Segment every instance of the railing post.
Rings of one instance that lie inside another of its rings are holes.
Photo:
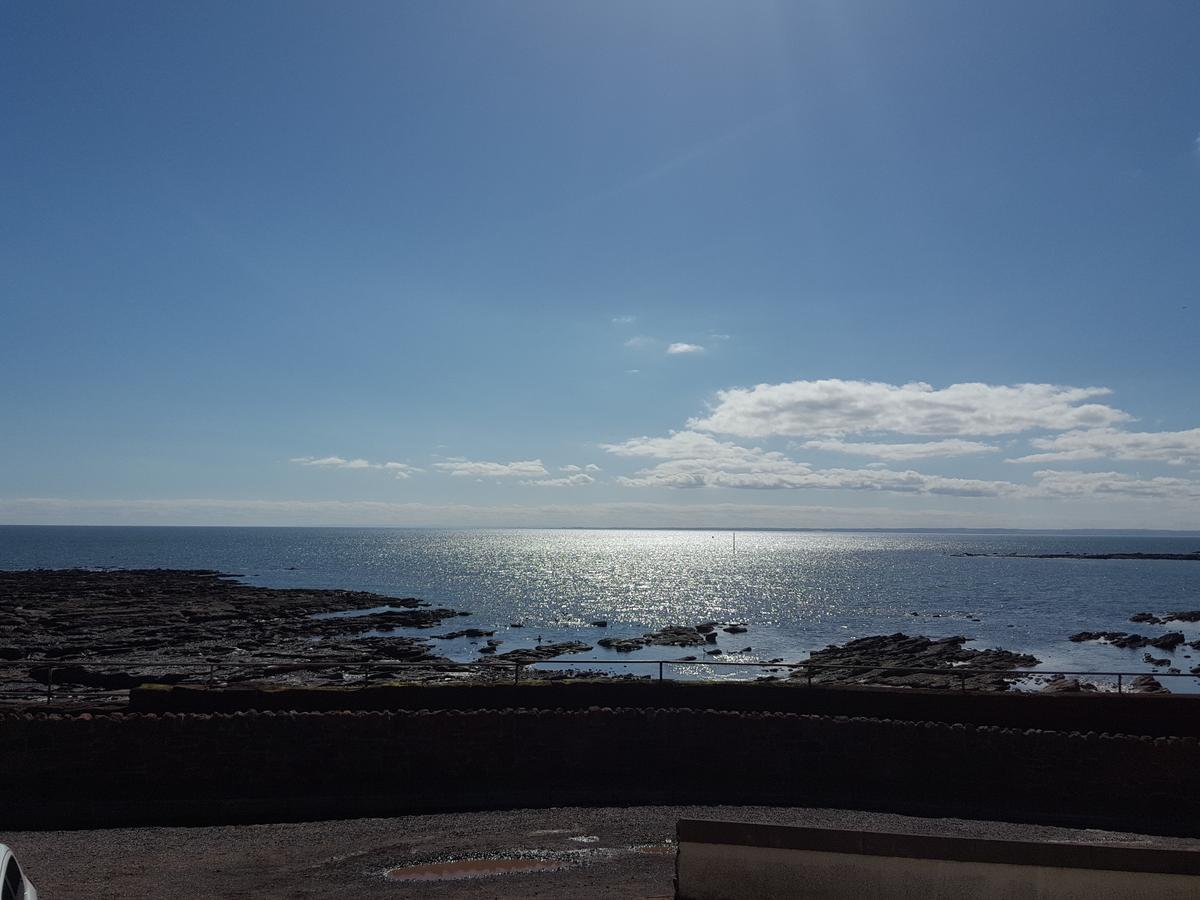
[[[965,684],[965,673],[959,673],[960,681],[960,691],[965,693],[966,689]]]
[[[519,684],[521,668],[521,663],[517,662],[519,663],[514,663],[514,686]]]
[[[1123,693],[1123,677],[1121,673],[1117,673],[1117,690],[1118,694]]]
[[[211,690],[213,688],[215,679],[215,664],[210,664],[207,682],[207,688]]]
[[[663,662],[659,660],[658,665],[658,680],[660,684],[663,682],[664,675],[663,674]]]
[[[806,665],[807,685],[810,689],[812,686],[812,678],[813,678],[811,666]]]
[[[48,704],[52,701],[53,687],[53,679],[55,668],[51,665],[48,669],[47,677],[46,702]]]

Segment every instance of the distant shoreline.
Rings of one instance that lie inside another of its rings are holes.
[[[548,525],[542,526],[520,525],[391,525],[373,524],[269,525],[175,523],[131,524],[0,523],[0,529],[187,529],[288,530],[384,530],[407,531],[666,531],[724,533],[786,533],[972,535],[1014,535],[1080,537],[1159,537],[1200,538],[1200,530],[1144,529],[1034,529],[1012,528],[939,528],[837,527],[685,526]]]

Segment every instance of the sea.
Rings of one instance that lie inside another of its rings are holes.
[[[1037,559],[1007,554],[1189,553],[1200,550],[1200,535],[659,530],[0,526],[0,569],[83,567],[215,569],[260,586],[363,590],[396,597],[414,597],[471,613],[432,630],[401,632],[424,636],[472,627],[495,631],[503,651],[549,642],[586,641],[594,650],[562,659],[562,664],[620,673],[657,674],[657,661],[700,653],[696,648],[650,647],[626,655],[594,646],[598,638],[636,636],[667,625],[711,622],[744,624],[745,633],[719,633],[720,658],[700,657],[701,662],[803,661],[814,650],[865,636],[900,632],[931,637],[966,636],[972,648],[1000,648],[1034,654],[1045,671],[1150,672],[1143,651],[1068,640],[1075,632],[1112,630],[1154,634],[1180,629],[1188,640],[1200,639],[1200,624],[1130,625],[1133,613],[1200,609],[1200,561]],[[755,667],[667,665],[673,677],[744,678],[762,675]],[[458,661],[478,660],[481,640],[434,640],[439,652]],[[1200,661],[1200,652],[1182,646],[1173,654],[1150,650],[1185,674]],[[1200,692],[1200,678],[1178,677],[1166,682],[1173,692]]]

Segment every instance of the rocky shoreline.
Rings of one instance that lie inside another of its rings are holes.
[[[331,664],[369,661],[376,664],[371,677],[430,678],[436,671],[387,665],[397,663],[446,663],[424,639],[386,633],[399,628],[432,628],[465,612],[434,607],[416,598],[395,598],[362,591],[262,588],[239,582],[229,575],[209,570],[69,570],[0,571],[0,613],[6,626],[0,639],[0,660],[31,662],[29,669],[11,667],[0,670],[6,691],[25,686],[28,678],[39,683],[71,684],[117,691],[145,681],[174,682],[209,678],[216,665],[221,682],[343,683],[362,674],[348,676]],[[364,615],[328,616],[349,610],[363,611]],[[359,637],[366,630],[384,632],[381,636]]]
[[[477,628],[445,629],[448,622],[471,613],[432,605],[415,597],[396,598],[363,591],[257,587],[212,570],[67,570],[0,571],[0,662],[0,691],[30,694],[49,684],[119,692],[145,682],[335,686],[384,681],[432,683],[466,679],[483,682],[511,678],[513,664],[525,666],[595,649],[583,640],[549,642],[502,652],[494,631]],[[968,636],[938,638],[898,633],[866,637],[814,651],[807,661],[769,660],[759,680],[820,685],[867,685],[910,688],[1002,691],[1011,689],[1039,660],[1027,653],[965,647]],[[692,662],[723,655],[717,640],[748,633],[746,623],[709,621],[690,625],[672,625],[634,637],[604,637],[595,645],[618,655],[651,647],[682,648]],[[1156,637],[1119,632],[1079,632],[1071,641],[1098,641],[1124,648],[1151,648],[1172,653],[1185,643],[1180,631]],[[478,643],[478,665],[469,669],[437,653],[436,641],[462,638]],[[1200,621],[1200,611],[1162,614],[1138,613],[1134,622]],[[564,669],[526,670],[527,678],[554,679],[602,674]],[[1087,690],[1058,678],[1045,686],[1047,690]],[[399,629],[444,629],[427,637],[398,633]],[[1146,656],[1157,667],[1171,662]],[[747,647],[727,652],[752,653]]]

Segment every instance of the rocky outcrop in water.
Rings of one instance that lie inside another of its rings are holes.
[[[714,643],[716,639],[715,628],[718,623],[704,623],[694,626],[668,626],[655,632],[645,634],[639,637],[619,638],[604,638],[596,642],[599,646],[619,652],[631,652],[649,646],[699,646],[709,643]]]
[[[1006,690],[1017,676],[1011,674],[1012,670],[1032,668],[1040,661],[1031,655],[996,649],[981,650],[964,648],[967,637],[959,636],[937,639],[896,633],[891,635],[867,637],[815,651],[810,655],[811,671],[800,663],[792,678],[810,678],[814,684],[852,684],[939,689]],[[912,672],[892,672],[889,668],[916,669]]]
[[[1120,648],[1129,649],[1138,649],[1149,647],[1172,652],[1186,640],[1182,632],[1172,632],[1156,637],[1131,633],[1113,631],[1093,632],[1083,631],[1070,636],[1069,640],[1076,643],[1093,641],[1107,643]]]
[[[1142,675],[1133,680],[1129,688],[1130,692],[1135,693],[1158,694],[1170,693],[1157,679],[1150,675]]]
[[[1082,682],[1076,678],[1071,678],[1061,675],[1055,675],[1048,679],[1045,685],[1040,689],[1040,693],[1053,693],[1051,694],[1094,692],[1098,691],[1096,685],[1086,682]]]
[[[534,647],[516,649],[493,656],[491,661],[511,664],[516,663],[524,665],[545,661],[567,654],[587,652],[593,649],[591,645],[581,642],[568,642],[540,644]]]
[[[1170,622],[1176,622],[1191,623],[1200,622],[1200,611],[1178,611],[1163,614],[1161,617],[1148,612],[1139,612],[1130,617],[1130,622],[1158,625],[1166,624]]]

